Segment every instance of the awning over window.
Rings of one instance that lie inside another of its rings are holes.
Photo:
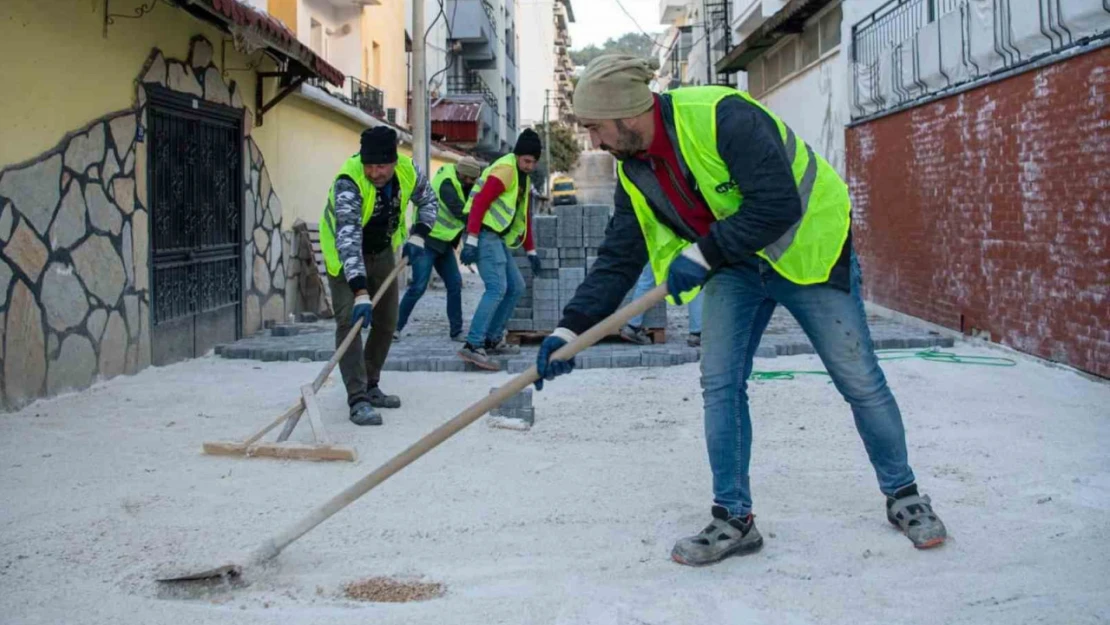
[[[339,87],[344,86],[345,80],[343,72],[328,63],[297,39],[296,35],[275,18],[250,6],[241,0],[173,0],[184,10],[200,18],[213,23],[232,35],[238,45],[249,47],[264,47],[269,51],[296,65],[306,73],[314,77],[322,78]]]
[[[471,147],[479,142],[481,135],[481,115],[484,104],[480,98],[456,99],[447,97],[434,104],[431,111],[432,136],[448,144]]]
[[[786,35],[801,33],[807,20],[834,0],[790,0],[783,8],[768,19],[724,57],[715,64],[716,73],[733,73],[746,70],[748,64],[757,58]]]

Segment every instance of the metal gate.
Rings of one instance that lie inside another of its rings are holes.
[[[204,354],[216,344],[236,340],[241,333],[242,301],[241,257],[243,246],[242,213],[243,205],[241,112],[156,87],[148,90],[148,173],[151,216],[152,290],[152,362],[158,366]]]

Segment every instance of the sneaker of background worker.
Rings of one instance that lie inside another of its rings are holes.
[[[484,369],[499,370],[492,356],[519,353],[519,348],[506,344],[504,334],[510,317],[525,288],[524,280],[512,256],[511,249],[524,246],[534,275],[540,272],[540,262],[534,247],[530,216],[531,175],[542,152],[540,137],[532,129],[526,129],[520,135],[512,152],[500,158],[486,168],[472,190],[465,210],[468,216],[466,238],[461,257],[463,264],[476,264],[485,286],[485,290],[472,319],[466,343],[459,353],[462,359]]]
[[[702,294],[701,293],[688,303],[688,333],[687,344],[691,347],[700,347],[701,343],[702,305]],[[653,343],[652,338],[643,326],[645,315],[641,314],[632,318],[620,331],[620,336],[623,340],[640,345],[648,345]],[[655,286],[655,278],[650,265],[645,265],[635,286],[632,296],[634,300],[643,296]]]
[[[647,262],[676,302],[686,301],[705,290],[701,366],[706,441],[713,480],[712,520],[701,533],[677,541],[671,555],[679,564],[702,565],[761,548],[763,541],[754,523],[749,473],[753,437],[746,382],[752,370],[753,356],[777,304],[785,306],[809,337],[841,396],[849,403],[885,500],[885,517],[902,530],[917,548],[935,547],[946,539],[946,530],[926,496],[920,495],[908,459],[902,417],[875,355],[860,294],[860,277],[851,249],[849,191],[834,169],[776,116],[745,93],[721,86],[681,88],[655,96],[647,85],[656,76],[648,62],[631,56],[605,55],[588,64],[574,92],[575,114],[595,143],[617,156],[620,182],[615,193],[615,212],[593,268],[563,311],[560,327],[542,343],[536,366],[544,380],[573,370],[573,361],[550,360],[552,352],[615,311]],[[776,467],[785,476],[791,469]]]
[[[383,422],[375,407],[396,408],[401,404],[399,397],[385,394],[379,387],[381,371],[389,351],[398,316],[398,289],[396,281],[391,283],[376,306],[372,306],[370,294],[378,290],[395,267],[395,252],[402,247],[410,263],[419,263],[426,239],[435,222],[438,207],[436,197],[426,178],[416,167],[411,158],[397,153],[397,133],[390,128],[379,126],[362,132],[360,152],[347,160],[335,178],[320,225],[321,246],[329,278],[335,311],[337,348],[356,322],[371,328],[365,347],[357,337],[338,362],[347,392],[351,421],[359,425],[379,425]],[[410,201],[416,205],[417,213],[406,241],[404,212]]]
[[[438,210],[434,227],[425,239],[424,253],[412,261],[412,273],[411,280],[400,304],[397,334],[402,333],[415,306],[426,291],[433,269],[442,279],[446,288],[449,335],[452,340],[462,340],[462,311],[461,300],[462,280],[455,253],[455,249],[464,230],[466,218],[464,212],[466,201],[481,171],[479,162],[471,157],[466,157],[457,164],[448,164],[441,167],[432,180],[432,187],[438,200]]]

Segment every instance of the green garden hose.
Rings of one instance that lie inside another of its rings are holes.
[[[1013,367],[1018,363],[1013,359],[1002,357],[967,355],[941,351],[935,347],[923,350],[911,349],[898,349],[876,350],[879,361],[915,359],[951,364],[971,365],[1001,367]],[[801,375],[814,375],[829,376],[828,372],[824,370],[781,370],[777,371],[753,371],[749,379],[754,380],[792,380]]]

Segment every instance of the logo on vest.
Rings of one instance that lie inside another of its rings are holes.
[[[730,179],[729,181],[718,184],[715,188],[716,193],[720,194],[724,194],[737,187],[737,183],[733,180]]]

